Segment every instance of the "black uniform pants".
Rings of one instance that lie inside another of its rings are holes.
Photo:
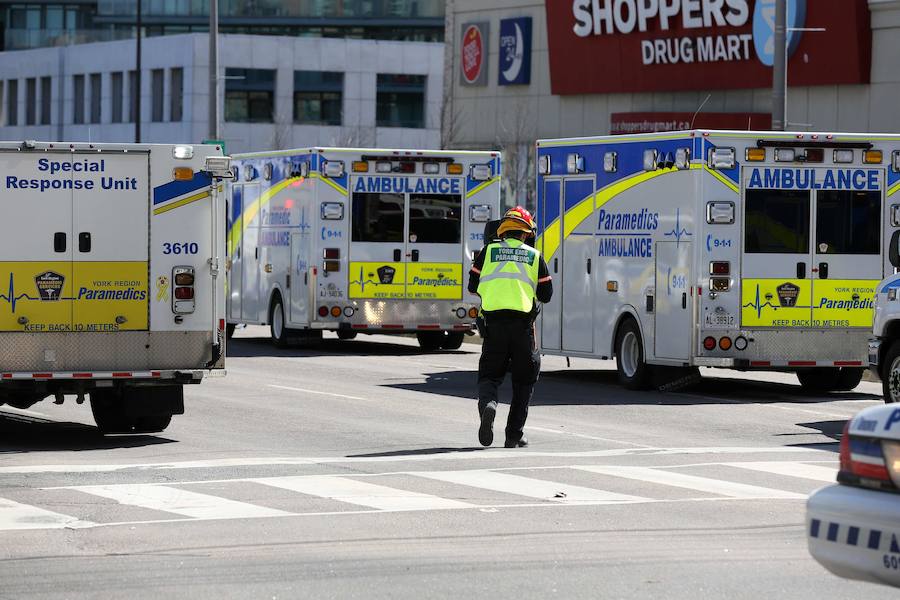
[[[486,406],[491,405],[496,409],[498,402],[498,390],[504,379],[507,371],[511,370],[513,391],[505,434],[508,441],[518,441],[522,436],[534,385],[538,378],[540,367],[540,355],[536,347],[533,320],[519,318],[487,317],[486,319],[486,335],[479,364],[478,383],[479,400],[478,407],[480,416]]]

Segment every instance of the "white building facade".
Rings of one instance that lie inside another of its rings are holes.
[[[444,52],[442,43],[248,35],[220,35],[219,58],[222,97],[220,130],[229,153],[321,145],[426,148],[439,147]],[[135,139],[136,80],[134,39],[0,53],[0,139],[25,139],[129,142]],[[141,137],[142,142],[193,143],[209,138],[209,46],[206,34],[184,34],[143,39],[140,87]]]

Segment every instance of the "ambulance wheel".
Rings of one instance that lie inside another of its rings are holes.
[[[134,426],[134,431],[137,433],[155,433],[164,431],[169,425],[171,421],[172,415],[156,415],[154,416],[148,416],[138,417]]]
[[[444,336],[444,332],[438,331],[421,331],[416,334],[419,345],[422,350],[430,352],[438,350],[441,348]]]
[[[797,377],[804,391],[814,393],[833,391],[839,389],[838,384],[841,373],[841,369],[837,367],[826,367],[824,368],[819,368],[800,370],[796,372]]]
[[[861,382],[864,372],[864,368],[860,367],[841,367],[836,386],[832,389],[836,391],[849,391],[855,389]]]
[[[236,324],[227,324],[226,327],[226,338],[228,339],[232,339],[234,333],[236,328]]]
[[[290,330],[285,325],[284,310],[282,300],[280,295],[276,294],[272,301],[269,318],[271,340],[276,347],[283,348],[289,345]]]
[[[337,335],[340,340],[354,340],[357,336],[357,332],[352,330],[347,330],[341,329],[337,331]]]
[[[124,403],[117,400],[116,395],[111,391],[102,391],[96,390],[90,392],[90,403],[93,416],[96,424],[101,433],[105,434],[116,433],[131,433],[134,426],[134,419],[126,415]]]
[[[445,350],[456,350],[460,348],[463,342],[465,333],[461,332],[447,332],[441,343],[441,348]]]
[[[885,403],[893,403],[900,402],[900,342],[894,342],[889,348],[883,359],[881,377],[883,385],[883,395]]]
[[[647,389],[650,385],[651,373],[651,368],[644,360],[644,353],[641,335],[636,322],[629,318],[620,325],[616,338],[616,359],[618,380],[626,389],[637,390]]]

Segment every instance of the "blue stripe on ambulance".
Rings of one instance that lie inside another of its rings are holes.
[[[210,187],[212,183],[212,179],[208,174],[201,172],[195,172],[191,180],[172,181],[163,185],[155,187],[153,191],[153,204],[157,205],[200,189]]]

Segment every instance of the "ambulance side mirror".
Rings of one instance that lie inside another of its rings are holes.
[[[888,250],[890,263],[896,268],[900,268],[900,230],[894,231],[890,241]]]

